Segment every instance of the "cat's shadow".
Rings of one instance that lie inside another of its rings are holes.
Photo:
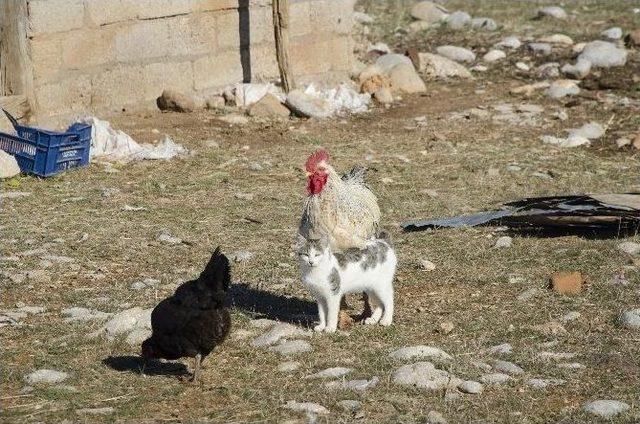
[[[259,318],[266,318],[309,327],[317,317],[317,308],[314,302],[293,297],[289,297],[254,288],[245,283],[236,283],[231,286],[230,293],[231,307]]]

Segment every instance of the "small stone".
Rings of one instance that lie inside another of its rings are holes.
[[[424,31],[434,26],[434,25],[427,22],[418,20],[409,24],[408,29],[409,33],[418,33],[422,31]]]
[[[263,171],[264,169],[264,168],[261,164],[256,162],[253,162],[249,164],[248,169],[255,172]]]
[[[263,347],[275,345],[277,343],[282,339],[304,336],[310,336],[310,333],[294,325],[287,323],[277,323],[271,327],[271,329],[251,342],[251,346],[256,347]]]
[[[541,65],[535,69],[535,75],[539,78],[553,79],[560,76],[560,64],[555,62],[550,62]]]
[[[595,67],[601,67],[605,68],[623,66],[626,64],[628,52],[623,48],[619,48],[614,44],[609,42],[597,40],[586,44],[582,52],[578,58],[578,60],[587,60]]]
[[[491,50],[483,56],[483,60],[486,62],[490,63],[498,61],[503,59],[506,58],[506,53],[500,50],[494,49],[495,50]]]
[[[39,384],[53,384],[60,383],[68,378],[69,375],[67,373],[59,371],[47,369],[40,369],[29,374],[24,377],[25,382],[32,385]]]
[[[248,110],[248,115],[255,117],[259,117],[271,119],[279,119],[288,118],[290,114],[290,110],[282,104],[276,96],[270,93],[268,93],[258,101],[250,106]]]
[[[551,98],[558,99],[571,95],[576,95],[580,93],[580,89],[574,80],[557,80],[550,84],[548,91],[548,94]]]
[[[139,307],[135,307],[122,311],[115,315],[97,332],[92,334],[93,335],[106,334],[110,339],[117,335],[130,332],[136,328],[150,328],[150,323],[151,309],[143,309]]]
[[[169,230],[163,228],[157,236],[157,240],[163,243],[171,245],[177,245],[182,243],[182,239],[175,237],[170,234]]]
[[[518,49],[522,44],[518,37],[514,36],[509,36],[494,45],[494,47],[499,49],[503,48]]]
[[[307,342],[303,340],[281,340],[279,344],[275,346],[271,346],[269,349],[284,356],[290,356],[308,352],[311,352],[313,349],[311,345]]]
[[[483,65],[476,65],[472,67],[469,69],[475,72],[484,72],[488,71],[488,67]]]
[[[470,72],[462,65],[454,61],[443,56],[429,53],[419,53],[420,63],[420,69],[429,79],[442,78],[442,79],[453,78],[469,79],[473,77]]]
[[[418,362],[418,363],[406,365],[396,370],[393,375],[393,380],[396,384],[430,390],[441,390],[447,388],[450,382],[451,378],[450,374],[446,371],[438,369],[430,362]]]
[[[463,11],[456,11],[445,18],[444,21],[449,28],[455,30],[459,30],[463,28],[471,22],[471,16],[467,13]]]
[[[508,248],[512,246],[513,239],[511,237],[507,236],[500,236],[496,241],[494,247],[497,248]]]
[[[568,115],[566,111],[562,110],[557,110],[559,111],[554,112],[553,117],[561,121],[565,121],[568,120]]]
[[[571,295],[577,294],[581,293],[585,279],[580,272],[559,272],[552,275],[551,278],[552,289],[557,293]]]
[[[247,251],[241,250],[243,251],[236,251],[228,255],[230,261],[239,263],[241,262],[245,262],[249,260],[253,257],[253,253]]]
[[[142,342],[151,336],[152,332],[150,329],[142,328],[135,328],[128,334],[125,340],[126,343],[133,347],[140,346]]]
[[[420,266],[422,270],[427,271],[433,271],[436,269],[436,265],[432,262],[426,259],[424,259],[420,261]]]
[[[543,389],[549,386],[556,386],[565,384],[566,382],[565,380],[552,378],[548,379],[542,379],[534,378],[525,381],[525,384],[538,389]]]
[[[617,40],[621,39],[623,35],[623,30],[619,27],[613,27],[608,29],[601,32],[601,36],[606,39],[613,40]]]
[[[493,370],[503,373],[512,375],[517,374],[521,374],[525,371],[521,367],[511,362],[500,360],[494,360],[492,366]]]
[[[327,414],[331,411],[319,404],[310,402],[299,402],[290,400],[283,406],[287,409],[299,412],[305,412],[314,414],[318,414],[322,415]]]
[[[309,118],[317,118],[321,119],[330,117],[332,114],[332,109],[330,104],[325,100],[311,96],[303,91],[298,89],[292,91],[287,95],[286,104],[296,115]]]
[[[347,412],[355,412],[361,409],[363,407],[362,406],[361,402],[354,400],[343,400],[339,402],[338,401],[338,406]]]
[[[456,62],[472,62],[476,59],[476,55],[470,50],[465,48],[449,45],[441,46],[436,49],[438,54]]]
[[[538,17],[549,17],[562,20],[567,19],[568,15],[564,9],[558,6],[549,6],[539,9],[537,12]]]
[[[206,105],[207,109],[213,110],[217,110],[224,109],[226,102],[225,97],[221,95],[213,95],[206,98]]]
[[[370,24],[374,22],[375,20],[372,16],[366,13],[362,12],[353,12],[353,17],[355,21],[361,24]]]
[[[632,242],[623,242],[617,245],[617,249],[621,252],[632,256],[635,256],[640,254],[640,243]]]
[[[548,55],[551,53],[552,49],[551,45],[547,43],[529,43],[527,46],[528,49],[535,53],[543,54],[544,55]]]
[[[8,153],[3,150],[0,150],[0,179],[11,178],[20,174],[20,168],[15,157]]]
[[[640,330],[640,308],[636,309],[623,312],[618,319],[619,325],[623,327],[636,330]]]
[[[280,363],[277,368],[278,371],[284,373],[290,373],[295,371],[300,368],[301,364],[299,362],[293,361],[288,361],[286,362]]]
[[[329,368],[314,374],[310,375],[304,378],[311,379],[339,378],[346,375],[352,372],[353,370],[352,368],[338,367],[332,367],[334,368]]]
[[[503,343],[486,349],[485,352],[488,354],[509,354],[512,352],[513,348],[511,344],[507,343]]]
[[[502,373],[488,373],[490,374],[485,374],[480,377],[480,381],[485,384],[491,385],[496,384],[500,384],[504,383],[510,379],[510,376],[506,374]]]
[[[616,140],[616,145],[618,148],[622,148],[631,145],[631,140],[625,137],[621,137]]]
[[[478,382],[474,381],[465,381],[458,385],[458,389],[463,392],[465,393],[472,394],[480,394],[483,392],[484,388],[482,384]]]
[[[441,323],[440,324],[440,332],[443,334],[448,334],[452,332],[455,327],[452,321],[446,321]]]
[[[99,311],[95,310],[90,310],[86,308],[80,307],[72,307],[61,310],[61,314],[65,317],[64,322],[85,322],[93,320],[102,320],[106,319],[112,315],[112,314]]]
[[[100,408],[86,408],[78,409],[74,412],[79,415],[106,415],[113,414],[116,410],[112,407],[102,407]]]
[[[568,130],[570,136],[574,135],[586,138],[590,140],[595,139],[602,137],[605,133],[605,128],[597,122],[590,122],[577,129],[572,129]]]
[[[526,96],[531,96],[535,91],[547,88],[551,85],[547,82],[539,82],[532,84],[528,84],[512,88],[510,91],[511,94],[522,94]]]
[[[583,409],[587,412],[605,419],[610,419],[626,411],[630,408],[628,404],[615,400],[597,400],[588,403],[584,405]]]
[[[389,354],[390,357],[397,360],[409,360],[418,358],[422,359],[423,358],[440,361],[449,361],[453,358],[441,349],[429,346],[419,345],[415,346],[402,348],[394,351]]]
[[[392,68],[388,75],[391,81],[392,86],[398,91],[406,93],[420,93],[426,91],[426,86],[425,84],[417,72],[413,64],[400,64]]]
[[[576,62],[576,65],[566,64],[560,69],[562,73],[571,77],[581,79],[587,77],[591,70],[591,62],[587,60],[581,59]]]
[[[393,103],[394,99],[392,93],[390,89],[386,87],[381,87],[373,93],[373,98],[381,104],[387,105]]]
[[[530,69],[530,67],[526,64],[523,62],[517,62],[515,65],[517,69],[524,71],[529,71]]]
[[[563,322],[570,322],[579,319],[581,316],[580,312],[575,311],[571,311],[560,318],[560,321]]]
[[[490,31],[494,31],[497,30],[498,26],[494,20],[489,18],[483,17],[473,18],[470,23],[472,28]]]
[[[448,423],[444,416],[439,412],[432,410],[427,415],[427,423],[430,424],[448,424]]]
[[[188,96],[175,90],[164,90],[161,96],[157,98],[156,102],[159,109],[163,111],[190,112],[192,112],[197,108],[194,100]]]
[[[574,42],[572,38],[564,34],[554,34],[552,35],[543,37],[538,40],[538,41],[543,43],[558,44],[570,46],[574,44]]]
[[[420,1],[414,5],[411,9],[410,13],[412,17],[428,24],[432,24],[440,21],[448,15],[448,11],[440,5],[434,3],[430,1]]]
[[[326,382],[324,385],[325,388],[330,389],[340,389],[347,390],[364,391],[372,388],[376,386],[379,381],[379,377],[375,376],[370,380],[363,379],[357,380],[350,380],[348,381],[342,380]]]
[[[254,199],[254,195],[250,193],[243,193],[239,192],[234,194],[234,198],[241,200],[247,201],[251,201]]]
[[[537,288],[532,288],[525,291],[519,295],[517,296],[517,300],[522,301],[527,301],[532,299],[542,292]]]

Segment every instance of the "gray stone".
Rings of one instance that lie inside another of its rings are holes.
[[[436,48],[437,53],[441,56],[443,56],[451,60],[458,62],[472,62],[476,59],[476,55],[471,50],[461,47],[449,45],[445,45]]]
[[[476,29],[480,29],[484,30],[493,31],[497,30],[498,27],[495,21],[492,19],[484,17],[480,17],[478,18],[473,18],[470,23],[472,28]]]
[[[496,241],[494,247],[497,248],[507,248],[511,247],[513,240],[511,237],[507,236],[500,236]]]
[[[574,42],[572,38],[564,34],[551,34],[553,35],[543,37],[538,40],[538,41],[543,43],[558,44],[570,46],[574,44]]]
[[[546,379],[533,378],[525,381],[526,385],[539,389],[543,389],[552,386],[564,385],[566,382],[565,380],[559,379],[554,378]]]
[[[143,279],[145,280],[135,282],[130,285],[130,289],[138,291],[143,289],[156,287],[160,282],[159,280],[150,278]]]
[[[448,422],[441,413],[438,412],[434,410],[431,410],[427,415],[427,420],[428,424],[447,424]]]
[[[483,392],[484,388],[482,384],[478,382],[474,381],[465,381],[458,385],[458,389],[463,392],[465,393],[472,394],[480,394]]]
[[[490,63],[498,61],[503,59],[506,58],[506,54],[502,51],[501,50],[493,49],[488,52],[483,56],[483,60],[486,62]]]
[[[409,65],[413,66],[413,63],[410,58],[404,55],[398,54],[387,54],[379,57],[376,61],[374,68],[367,68],[366,75],[379,73],[377,74],[389,75],[392,70],[397,66],[402,65]],[[362,75],[361,74],[360,78],[368,78]]]
[[[277,343],[282,339],[304,336],[310,336],[309,332],[292,324],[284,323],[278,323],[273,325],[270,330],[255,339],[251,342],[251,346],[256,347],[263,347],[275,345]]]
[[[375,20],[372,16],[366,13],[362,12],[353,12],[353,17],[355,21],[361,24],[370,24],[374,22]]]
[[[277,368],[278,372],[289,373],[295,371],[300,368],[301,364],[299,362],[293,361],[289,361],[281,363],[280,363]]]
[[[471,16],[467,13],[463,11],[456,11],[445,18],[444,21],[448,27],[454,30],[458,30],[463,28],[471,22]]]
[[[576,62],[576,65],[566,64],[560,69],[562,73],[571,77],[579,79],[585,78],[590,73],[592,64],[587,60],[581,59]]]
[[[281,340],[279,344],[271,347],[269,349],[284,356],[291,356],[303,353],[310,352],[313,350],[312,346],[307,342],[303,340]]]
[[[640,243],[632,242],[623,242],[619,244],[618,243],[617,248],[620,252],[634,256],[640,254]]]
[[[441,390],[447,388],[451,379],[451,375],[446,371],[438,369],[430,362],[420,362],[412,364],[406,365],[396,370],[393,375],[393,380],[396,384],[430,390]]]
[[[550,17],[562,20],[567,19],[568,15],[564,9],[558,6],[547,6],[549,7],[544,7],[538,10],[537,13],[538,17]]]
[[[640,308],[636,309],[623,312],[618,319],[618,323],[623,327],[636,330],[640,330]]]
[[[413,65],[414,64],[401,64],[392,68],[388,75],[393,88],[405,93],[420,93],[426,91],[426,86]]]
[[[409,24],[408,29],[409,33],[417,33],[428,29],[438,24],[431,24],[427,22],[419,20],[413,22]]]
[[[601,32],[601,36],[606,39],[613,40],[617,40],[621,39],[623,35],[623,30],[619,27],[613,27],[608,29]]]
[[[523,62],[517,62],[515,65],[517,69],[524,71],[529,71],[530,69],[530,67],[526,64]]]
[[[595,67],[601,67],[605,68],[623,66],[626,64],[628,53],[624,48],[619,48],[614,44],[609,42],[597,40],[586,44],[582,52],[578,57],[578,60],[587,60]]]
[[[273,320],[265,318],[258,318],[260,319],[255,319],[250,321],[250,325],[255,328],[263,328],[263,329],[272,327],[278,323],[278,321]]]
[[[472,77],[471,73],[462,65],[445,57],[439,55],[427,53],[419,53],[420,63],[420,69],[429,78],[455,78],[468,79]]]
[[[494,360],[492,366],[493,370],[503,373],[514,375],[521,374],[525,371],[521,367],[511,362],[500,360]]]
[[[440,21],[448,15],[448,11],[441,6],[430,1],[422,1],[415,4],[411,9],[410,13],[413,18],[423,21],[429,24],[432,24]]]
[[[507,343],[503,343],[503,344],[496,345],[486,349],[485,352],[488,354],[509,354],[512,352],[513,348],[511,344]]]
[[[61,310],[61,314],[65,317],[64,322],[85,322],[95,320],[103,320],[108,318],[113,315],[113,314],[95,310],[91,310],[86,308],[80,307],[72,307]]]
[[[502,373],[488,373],[490,374],[485,374],[480,377],[480,381],[485,384],[491,385],[494,384],[500,384],[504,383],[510,379],[510,376],[506,374]]]
[[[353,370],[352,368],[338,367],[332,367],[334,368],[329,368],[314,374],[310,375],[304,378],[311,379],[316,379],[321,378],[319,379],[332,378],[338,378],[346,375],[352,372]]]
[[[243,251],[236,251],[229,254],[229,259],[230,261],[239,263],[241,262],[245,262],[249,260],[253,257],[253,253],[247,251],[241,250]]]
[[[139,307],[136,307],[122,311],[114,316],[100,329],[91,336],[96,336],[102,334],[106,335],[108,339],[112,339],[117,335],[130,332],[136,329],[146,328],[150,330],[151,326],[150,321],[152,309],[143,309]]]
[[[182,243],[182,239],[175,237],[170,234],[169,230],[163,228],[157,236],[157,240],[163,243],[170,245],[177,245]]]
[[[271,119],[281,119],[289,117],[290,113],[289,109],[283,105],[277,97],[270,93],[268,93],[249,107],[248,112],[249,116]]]
[[[310,402],[298,402],[293,400],[289,400],[284,406],[287,410],[288,409],[299,412],[303,412],[322,415],[327,414],[331,411],[319,404]]]
[[[597,139],[603,136],[605,132],[605,128],[600,124],[596,122],[590,122],[586,124],[579,128],[572,129],[566,130],[569,132],[569,136],[576,136],[583,137],[590,140]]]
[[[574,80],[557,80],[552,83],[548,89],[548,94],[551,98],[558,99],[571,95],[576,95],[580,93],[580,89]]]
[[[135,328],[126,336],[125,342],[131,346],[140,346],[142,342],[151,336],[152,332],[150,329],[142,328]]]
[[[620,401],[614,400],[597,400],[588,403],[583,406],[584,411],[600,417],[606,419],[610,419],[626,411],[630,408],[628,404]]]
[[[156,102],[159,109],[163,111],[192,112],[196,109],[196,104],[193,99],[183,93],[173,90],[164,90],[161,96],[157,98]]]
[[[522,44],[520,40],[517,36],[509,36],[494,45],[494,47],[498,49],[505,48],[514,49],[518,49]]]
[[[347,412],[355,412],[361,409],[363,407],[362,406],[361,402],[354,400],[343,400],[339,402],[338,401],[338,406]]]
[[[20,169],[16,159],[14,156],[8,153],[3,150],[0,150],[0,179],[7,178],[11,178],[15,176],[20,174]]]
[[[532,299],[538,295],[539,293],[540,295],[540,289],[536,288],[532,288],[525,291],[519,295],[517,296],[517,300],[522,301],[527,301]]]
[[[555,78],[559,77],[560,73],[560,64],[555,62],[550,62],[541,65],[535,69],[535,75],[541,78]]]
[[[550,44],[546,43],[528,43],[527,48],[535,53],[546,55],[550,54],[552,50],[552,46]]]
[[[354,380],[350,380],[346,381],[344,380],[330,381],[325,383],[324,387],[328,389],[340,389],[347,390],[364,391],[372,388],[376,386],[379,381],[379,377],[376,376],[369,380],[364,379]]]
[[[401,348],[390,353],[390,357],[397,360],[428,359],[439,361],[449,361],[453,358],[441,349],[435,347],[420,345],[416,346]]]
[[[24,379],[26,383],[31,385],[40,384],[56,384],[66,380],[70,376],[65,372],[47,369],[40,369],[25,376]]]

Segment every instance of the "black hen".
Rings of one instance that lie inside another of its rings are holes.
[[[198,279],[186,282],[176,289],[174,295],[163,300],[154,309],[151,316],[152,336],[142,343],[142,355],[145,365],[150,358],[160,358],[171,360],[187,357],[195,358],[193,380],[198,380],[201,362],[212,350],[226,338],[231,327],[230,313],[226,306],[226,300],[231,281],[229,261],[218,247]]]

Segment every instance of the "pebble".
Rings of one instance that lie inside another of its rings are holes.
[[[314,374],[310,375],[304,378],[311,379],[316,379],[321,378],[319,379],[330,378],[338,378],[346,375],[352,372],[353,370],[352,368],[338,367],[332,367],[334,368],[329,368]]]
[[[234,194],[234,198],[235,198],[239,200],[251,201],[254,199],[254,195],[250,193],[245,193],[239,192]]]
[[[249,164],[248,168],[250,171],[259,172],[264,170],[264,168],[261,164],[256,162],[253,162]]]
[[[258,318],[260,319],[255,319],[250,321],[250,323],[251,327],[256,328],[267,328],[272,327],[279,322],[277,321],[265,318]]]
[[[550,6],[539,9],[537,13],[538,17],[550,17],[562,20],[567,19],[568,16],[566,12],[562,7],[556,6]]]
[[[581,313],[576,311],[571,311],[566,314],[560,318],[560,321],[565,323],[579,319],[581,317]]]
[[[103,320],[108,318],[113,315],[113,314],[95,310],[91,310],[86,308],[80,307],[72,307],[61,310],[61,314],[65,317],[64,322],[84,322],[94,320]]]
[[[517,62],[515,65],[517,69],[524,71],[529,71],[530,69],[530,67],[526,64],[523,62]]]
[[[420,261],[420,266],[422,270],[427,271],[433,271],[436,269],[436,265],[432,262],[426,259],[424,259]]]
[[[535,43],[529,43],[527,47],[527,48],[535,53],[539,53],[544,55],[548,55],[550,54],[552,50],[552,46],[550,44],[546,43],[537,43],[533,42]]]
[[[441,390],[447,388],[452,377],[447,371],[438,369],[430,362],[420,362],[412,364],[406,365],[396,370],[393,374],[393,381],[399,385],[410,386],[430,390]]]
[[[483,56],[483,60],[490,63],[498,61],[503,59],[506,58],[506,53],[500,50],[494,49],[492,50],[491,50]]]
[[[251,342],[251,346],[256,347],[265,347],[274,345],[283,339],[311,335],[308,331],[288,323],[278,323],[273,325],[270,330],[256,338]]]
[[[29,192],[26,192],[11,191],[7,192],[0,192],[0,199],[15,199],[23,197],[27,197],[31,195],[33,193]]]
[[[636,330],[640,330],[640,308],[636,309],[623,312],[619,317],[618,320],[619,325],[623,327]]]
[[[423,359],[429,359],[439,361],[449,361],[453,358],[441,349],[435,347],[420,345],[416,346],[401,348],[390,353],[389,356],[396,360],[410,360],[418,358]]]
[[[427,422],[430,424],[446,424],[448,423],[444,416],[439,412],[432,410],[427,415]]]
[[[619,244],[618,243],[617,248],[618,250],[623,253],[634,256],[640,254],[640,243],[632,242],[623,242]]]
[[[526,301],[530,300],[535,297],[542,292],[537,288],[532,288],[525,291],[519,295],[517,296],[517,300],[522,301]]]
[[[456,46],[448,45],[444,45],[446,46],[441,46],[436,49],[437,53],[440,55],[457,62],[472,62],[476,59],[476,55],[471,50],[464,48]]]
[[[315,414],[328,414],[330,411],[322,405],[316,403],[308,402],[298,402],[293,400],[289,400],[284,406],[287,410],[288,409],[299,412],[305,412]]]
[[[467,12],[461,11],[456,11],[445,18],[444,21],[448,27],[454,30],[459,30],[463,28],[471,22],[471,16]]]
[[[289,361],[281,363],[280,363],[277,368],[278,372],[289,373],[295,371],[300,368],[301,364],[299,362],[293,361]]]
[[[605,132],[605,128],[597,122],[590,122],[581,126],[583,127],[567,130],[570,136],[576,136],[583,137],[590,140],[599,138],[603,136]]]
[[[576,65],[566,64],[560,69],[562,73],[571,77],[581,79],[586,77],[590,73],[592,64],[587,60],[581,59],[576,62]]]
[[[538,77],[550,79],[559,77],[560,73],[560,64],[555,62],[550,62],[541,65],[536,68],[535,73]]]
[[[496,241],[494,247],[497,248],[508,248],[512,246],[513,239],[511,237],[507,236],[500,236]]]
[[[474,381],[465,381],[458,385],[458,389],[463,392],[465,393],[472,394],[480,394],[484,391],[484,387],[481,383]]]
[[[500,360],[494,360],[492,366],[493,370],[503,373],[513,375],[521,374],[525,371],[521,367],[511,362]]]
[[[623,30],[619,27],[613,27],[608,29],[601,32],[601,36],[606,39],[613,40],[617,40],[621,39],[623,35]]]
[[[126,336],[125,342],[131,346],[141,346],[142,342],[151,336],[152,332],[150,329],[144,328],[135,328]]]
[[[135,282],[130,285],[130,289],[135,290],[143,290],[143,289],[156,287],[160,282],[159,280],[151,278],[147,278],[143,280]]]
[[[506,382],[511,378],[509,375],[501,373],[488,373],[490,374],[485,374],[480,377],[480,381],[485,384],[501,384]]]
[[[533,378],[525,381],[525,384],[538,389],[543,389],[549,386],[556,386],[565,384],[566,382],[565,380],[552,378],[548,379]]]
[[[472,76],[468,69],[462,65],[446,57],[440,55],[428,53],[419,53],[420,63],[420,69],[428,78],[455,78],[468,79],[472,77]]]
[[[494,47],[499,48],[497,49],[503,48],[518,49],[522,44],[520,40],[517,36],[509,36],[494,45]]]
[[[586,44],[582,52],[578,57],[578,60],[587,60],[595,67],[601,67],[605,68],[623,66],[626,64],[628,53],[624,48],[619,48],[614,44],[609,42],[597,40]]]
[[[175,245],[180,244],[182,243],[182,239],[175,237],[170,234],[169,230],[165,229],[164,229],[156,236],[157,240],[163,243],[171,245]]]
[[[361,409],[362,407],[362,403],[356,400],[343,400],[338,402],[338,406],[347,412],[355,412]]]
[[[229,258],[232,262],[236,262],[238,263],[247,261],[253,257],[253,253],[247,251],[241,250],[243,251],[236,251],[230,254],[229,253]]]
[[[269,349],[284,356],[290,356],[308,352],[311,352],[313,349],[311,345],[307,342],[303,340],[281,340],[279,344],[271,347]]]
[[[370,380],[363,379],[344,381],[346,380],[330,381],[325,383],[324,387],[328,389],[339,389],[360,391],[364,391],[374,387],[379,383],[379,377],[375,376]]]
[[[555,112],[554,111],[553,116],[554,118],[560,120],[560,121],[564,121],[568,120],[568,115],[566,111],[562,110],[559,110]]]
[[[489,31],[493,31],[497,30],[498,26],[494,20],[490,18],[482,17],[473,18],[470,23],[472,28],[476,29],[480,29]]]
[[[112,339],[119,334],[128,333],[136,329],[151,329],[151,313],[152,309],[143,309],[139,307],[135,307],[120,312],[112,317],[105,325],[96,332],[91,334],[90,336],[97,336],[104,333],[108,339]]]
[[[40,369],[29,374],[24,377],[25,382],[31,385],[38,384],[53,384],[60,383],[65,380],[70,376],[65,372],[47,369]]]
[[[543,37],[538,40],[540,42],[554,44],[560,44],[570,46],[574,44],[574,42],[572,38],[564,34],[551,34],[553,35]]]
[[[597,400],[588,403],[583,406],[584,411],[600,417],[606,419],[610,419],[626,411],[630,408],[629,405],[623,402],[615,400]]]
[[[115,412],[115,409],[112,407],[103,407],[99,408],[86,408],[78,409],[74,412],[79,415],[107,415],[111,414]]]
[[[580,89],[574,80],[557,80],[551,83],[549,87],[547,92],[550,97],[554,99],[559,99],[571,95],[576,95],[580,93]]]
[[[513,348],[511,344],[507,343],[497,345],[487,348],[484,353],[491,354],[508,354],[512,353]]]

